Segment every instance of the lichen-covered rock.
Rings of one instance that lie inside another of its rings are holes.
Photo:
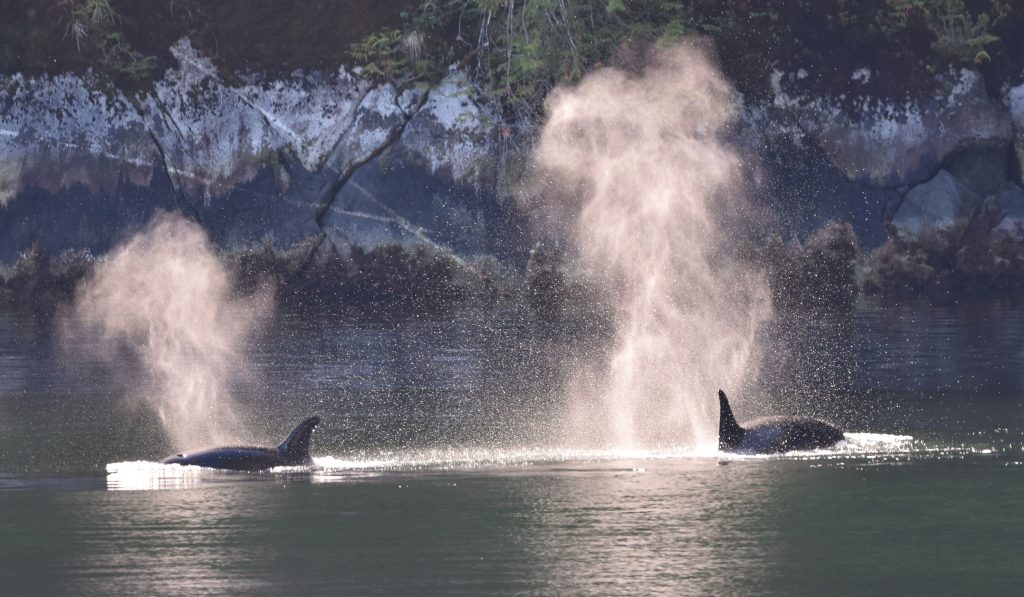
[[[963,223],[969,216],[973,207],[978,203],[978,196],[943,169],[931,180],[913,187],[906,195],[893,215],[890,224],[895,233],[905,239],[913,238],[929,231],[942,231],[951,229]]]
[[[254,79],[239,88],[238,93],[243,100],[259,112],[267,123],[287,145],[307,171],[319,171],[337,143],[352,127],[359,115],[373,100],[368,96],[378,90],[368,81],[342,67],[332,73],[294,73],[285,79],[268,81]],[[395,100],[388,97],[386,103],[379,104],[383,112],[390,113]]]
[[[141,225],[158,209],[174,209],[177,200],[163,171],[159,150],[132,102],[91,75],[82,77],[65,75],[30,78],[14,75],[0,78],[0,262],[13,263],[19,255],[33,247],[52,255],[70,250],[86,250],[99,255],[130,230]]]
[[[494,107],[484,100],[480,91],[463,71],[454,71],[430,91],[429,97],[408,123],[400,141],[393,150],[403,154],[403,159],[419,163],[433,175],[442,175],[456,182],[480,186],[494,182],[495,157],[498,116]]]
[[[307,170],[318,170],[342,134],[350,128],[358,107],[371,88],[369,84],[342,70],[330,75],[294,75],[286,81],[262,82],[252,78],[245,85],[231,86],[223,81],[209,59],[197,53],[185,38],[170,49],[180,64],[156,83],[153,94],[142,97],[143,115],[162,149],[168,170],[179,189],[187,195],[204,199],[223,194],[239,184],[251,181],[266,164],[275,161],[278,151],[288,147]]]
[[[497,200],[491,191],[432,174],[422,163],[411,163],[395,157],[389,150],[356,171],[348,182],[341,188],[320,220],[321,226],[333,245],[344,254],[351,246],[369,250],[385,245],[427,246],[437,250],[463,256],[488,255],[514,259],[522,256],[527,246],[525,224],[515,208]]]
[[[118,91],[104,88],[93,78],[64,75],[29,78],[17,74],[0,78],[0,207],[27,188],[36,187],[54,192],[77,183],[96,191],[112,192],[120,180],[126,180],[139,185],[147,185],[152,177],[158,154],[142,119],[126,97]]]
[[[395,142],[397,137],[408,120],[408,115],[400,103],[400,97],[396,89],[390,84],[385,84],[373,89],[364,96],[354,112],[348,127],[340,134],[326,159],[323,169],[328,172],[341,183],[346,182],[354,170],[368,161]],[[317,198],[318,210],[322,210],[333,198],[333,192]]]
[[[849,179],[877,187],[894,187],[922,182],[933,176],[947,157],[958,151],[971,147],[999,147],[1013,140],[1013,127],[1010,114],[1001,103],[989,97],[980,73],[965,69],[938,77],[939,91],[930,97],[910,99],[903,102],[879,102],[869,99],[790,96],[784,88],[782,75],[776,74],[775,93],[771,107],[784,122],[789,117],[800,132],[821,147]],[[792,126],[780,130],[795,132]]]
[[[454,70],[437,86],[420,85],[401,90],[363,78],[359,69],[340,68],[334,73],[296,73],[276,81],[245,73],[218,74],[212,62],[183,39],[170,49],[179,65],[166,71],[151,91],[129,98],[98,78],[69,75],[29,79],[19,76],[0,77],[0,207],[0,261],[10,262],[31,245],[56,253],[68,249],[86,249],[100,255],[128,229],[139,226],[157,209],[179,209],[198,220],[220,247],[239,250],[256,245],[286,249],[309,240],[325,238],[338,254],[346,254],[353,245],[369,249],[383,244],[426,245],[457,254],[506,254],[525,248],[511,205],[500,205],[494,192],[498,114],[464,72]]]
[[[337,250],[346,251],[350,245],[370,250],[388,244],[419,245],[460,255],[496,255],[513,258],[525,250],[523,225],[513,206],[503,204],[495,195],[495,166],[498,162],[496,114],[463,72],[451,73],[425,96],[418,98],[423,105],[415,110],[404,109],[411,117],[398,138],[382,153],[354,172],[351,178],[340,188],[320,220],[323,230]],[[399,96],[399,106],[417,101],[408,91]]]
[[[402,99],[392,85],[385,85],[376,89],[366,96],[350,128],[335,147],[327,161],[326,168],[332,171],[339,184],[326,186],[317,200],[318,221],[327,238],[341,254],[346,254],[351,246],[356,246],[370,249],[383,244],[421,245],[426,238],[414,232],[416,228],[407,226],[399,214],[383,206],[377,199],[378,184],[387,184],[387,180],[372,183],[365,187],[358,182],[359,169],[394,143],[408,119],[406,109],[414,110],[414,106],[404,105]]]

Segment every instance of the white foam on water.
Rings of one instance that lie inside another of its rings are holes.
[[[908,456],[931,451],[908,435],[873,433],[854,433],[846,432],[844,436],[844,440],[832,447],[812,450],[794,451],[777,454],[735,454],[719,453],[720,457],[731,460],[769,459],[810,460],[837,460],[853,458]]]
[[[768,455],[742,455],[719,452],[713,445],[698,448],[670,447],[655,450],[633,449],[603,449],[530,448],[520,449],[467,448],[365,452],[349,456],[316,456],[313,467],[279,467],[263,472],[249,473],[142,461],[111,463],[106,466],[108,489],[126,490],[178,489],[194,487],[204,483],[246,480],[273,479],[298,474],[305,475],[306,482],[321,483],[342,482],[360,478],[394,475],[456,472],[509,473],[511,469],[523,471],[537,470],[560,471],[562,465],[581,465],[580,471],[627,471],[637,474],[649,472],[643,461],[669,461],[673,460],[710,461],[807,460],[840,465],[848,461],[888,461],[894,459],[912,460],[921,457],[960,457],[966,454],[991,454],[995,451],[962,447],[938,447],[925,445],[908,435],[869,433],[845,433],[845,439],[833,448]]]
[[[182,489],[197,486],[204,478],[208,479],[219,471],[192,466],[171,465],[146,461],[132,461],[107,464],[107,488],[113,490],[137,490]]]
[[[225,482],[273,477],[291,474],[312,474],[310,482],[336,482],[358,476],[373,476],[408,473],[439,473],[449,471],[494,471],[513,468],[524,468],[572,462],[587,463],[665,459],[716,458],[717,450],[669,449],[656,451],[638,450],[512,449],[466,448],[398,452],[385,451],[348,457],[325,456],[314,458],[314,467],[276,467],[270,470],[252,473],[145,461],[120,462],[107,464],[107,488],[113,490],[184,489],[210,482]],[[629,465],[628,469],[634,472],[646,472],[646,468]]]
[[[844,440],[838,447],[840,451],[851,453],[884,453],[913,451],[914,446],[914,437],[907,435],[900,435],[873,433],[844,433]]]
[[[611,449],[605,450],[549,448],[521,449],[478,449],[430,450],[410,453],[384,452],[355,459],[336,458],[331,456],[315,458],[314,462],[318,470],[327,472],[340,471],[407,471],[424,470],[485,469],[526,466],[570,462],[590,462],[684,458],[713,458],[718,454],[715,449],[669,448],[658,450],[626,449]]]

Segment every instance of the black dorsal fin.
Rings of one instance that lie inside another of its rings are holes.
[[[316,416],[312,416],[302,421],[289,435],[285,440],[277,449],[279,453],[291,463],[300,464],[309,462],[310,458],[309,453],[311,433],[316,425],[320,422],[320,418]]]
[[[719,437],[719,450],[729,450],[735,448],[741,443],[744,433],[744,431],[737,422],[731,410],[728,400],[724,391],[719,390],[720,412]]]

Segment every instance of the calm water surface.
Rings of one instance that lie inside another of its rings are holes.
[[[527,324],[514,321],[412,321],[372,324],[282,316],[251,350],[252,371],[235,391],[255,440],[271,444],[311,409],[325,418],[315,437],[316,470],[244,474],[172,470],[149,463],[173,452],[151,414],[129,406],[134,384],[85,359],[89,346],[63,347],[47,322],[17,313],[0,313],[0,589],[3,594],[650,594],[1022,594],[1024,584],[1024,311],[1014,305],[989,303],[955,307],[861,307],[841,331],[821,335],[842,338],[838,353],[814,352],[818,362],[842,361],[842,368],[809,368],[805,378],[844,371],[845,387],[823,393],[824,407],[855,432],[843,449],[781,458],[721,458],[708,449],[643,452],[564,450],[549,437],[557,410],[559,365],[574,348],[570,343],[532,339]],[[772,407],[750,405],[748,414],[767,414]]]

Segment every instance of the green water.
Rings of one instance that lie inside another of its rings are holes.
[[[987,305],[966,310],[929,308],[904,310],[861,308],[854,324],[857,378],[838,401],[859,425],[845,446],[833,451],[782,458],[723,458],[706,449],[657,452],[573,451],[544,440],[543,407],[559,395],[550,363],[566,348],[523,340],[528,334],[514,323],[502,326],[424,322],[393,325],[286,321],[252,351],[258,379],[242,400],[261,437],[275,438],[312,407],[326,419],[314,439],[318,466],[314,471],[249,474],[168,471],[147,463],[173,451],[147,414],[122,405],[123,382],[68,359],[44,324],[13,313],[0,317],[0,589],[3,595],[311,594],[770,595],[1010,595],[1024,592],[1024,406],[1021,398],[1024,327],[1014,308]]]
[[[382,594],[973,594],[1018,594],[1024,582],[1024,502],[1021,467],[989,457],[876,463],[861,461],[819,465],[811,461],[733,462],[723,467],[713,460],[608,461],[470,471],[396,472],[319,484],[304,476],[262,475],[257,479],[201,483],[188,489],[160,491],[103,491],[102,481],[94,490],[61,491],[52,486],[4,492],[0,573],[10,594],[276,594],[287,593]]]

